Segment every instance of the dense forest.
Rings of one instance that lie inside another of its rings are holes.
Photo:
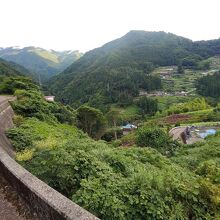
[[[220,96],[220,72],[218,72],[213,75],[208,75],[203,77],[199,79],[196,85],[199,93],[200,94],[204,96],[209,96],[215,98],[219,98]]]
[[[10,62],[8,62],[2,59],[0,59],[0,76],[19,76],[19,75],[21,76],[25,74],[26,73],[28,74],[26,70],[21,66],[17,64]]]
[[[120,104],[124,99],[127,104],[133,97],[137,96],[139,88],[148,91],[156,90],[161,88],[160,79],[148,77],[149,73],[157,66],[179,65],[194,69],[205,69],[209,68],[209,64],[205,59],[211,56],[220,54],[220,40],[195,42],[185,38],[177,36],[170,33],[158,32],[132,31],[121,38],[108,43],[101,47],[88,52],[81,58],[69,67],[62,73],[54,77],[48,84],[50,91],[56,95],[58,100],[73,105],[78,106],[84,103],[89,103],[99,108],[99,103],[102,104],[119,102]]]

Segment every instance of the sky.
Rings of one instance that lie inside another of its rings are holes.
[[[220,16],[219,10],[220,6],[220,0],[0,0],[0,47],[18,46],[22,47],[29,46],[38,46],[46,49],[65,50],[79,50],[83,52],[99,47],[108,42],[124,35],[131,30],[160,31],[169,32],[195,40],[202,40],[215,39],[220,37],[220,30],[219,26]]]

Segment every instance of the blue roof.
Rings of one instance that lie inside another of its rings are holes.
[[[138,128],[134,125],[129,123],[126,125],[121,127],[124,129],[127,129]]]

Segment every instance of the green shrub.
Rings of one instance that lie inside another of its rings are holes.
[[[139,129],[138,129],[137,133],[136,142],[137,145],[143,147],[149,147],[157,149],[160,152],[164,154],[169,155],[173,154],[176,148],[180,146],[179,145],[176,141],[172,141],[170,137],[166,132],[159,128],[152,128],[144,127]]]
[[[178,104],[174,104],[169,107],[167,111],[169,115],[172,114],[176,114],[188,112],[201,110],[205,110],[210,108],[210,107],[204,98],[196,98],[187,102]]]
[[[62,123],[74,124],[75,122],[75,111],[69,107],[67,107],[55,102],[49,102],[45,101],[41,92],[37,91],[16,90],[15,93],[17,96],[17,101],[15,101],[11,103],[13,108],[17,114],[21,115],[24,117],[35,117],[43,121],[47,121],[51,123],[61,122]]]

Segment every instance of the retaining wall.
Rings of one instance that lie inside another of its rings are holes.
[[[0,103],[0,175],[3,175],[8,182],[26,202],[32,211],[36,214],[39,219],[48,220],[62,220],[66,219],[71,220],[98,220],[98,218],[93,215],[76,204],[55,190],[50,187],[46,184],[30,173],[17,163],[13,158],[14,153],[9,142],[4,133],[6,129],[11,128],[13,125],[12,116],[13,118],[13,111],[7,101],[5,101]]]

